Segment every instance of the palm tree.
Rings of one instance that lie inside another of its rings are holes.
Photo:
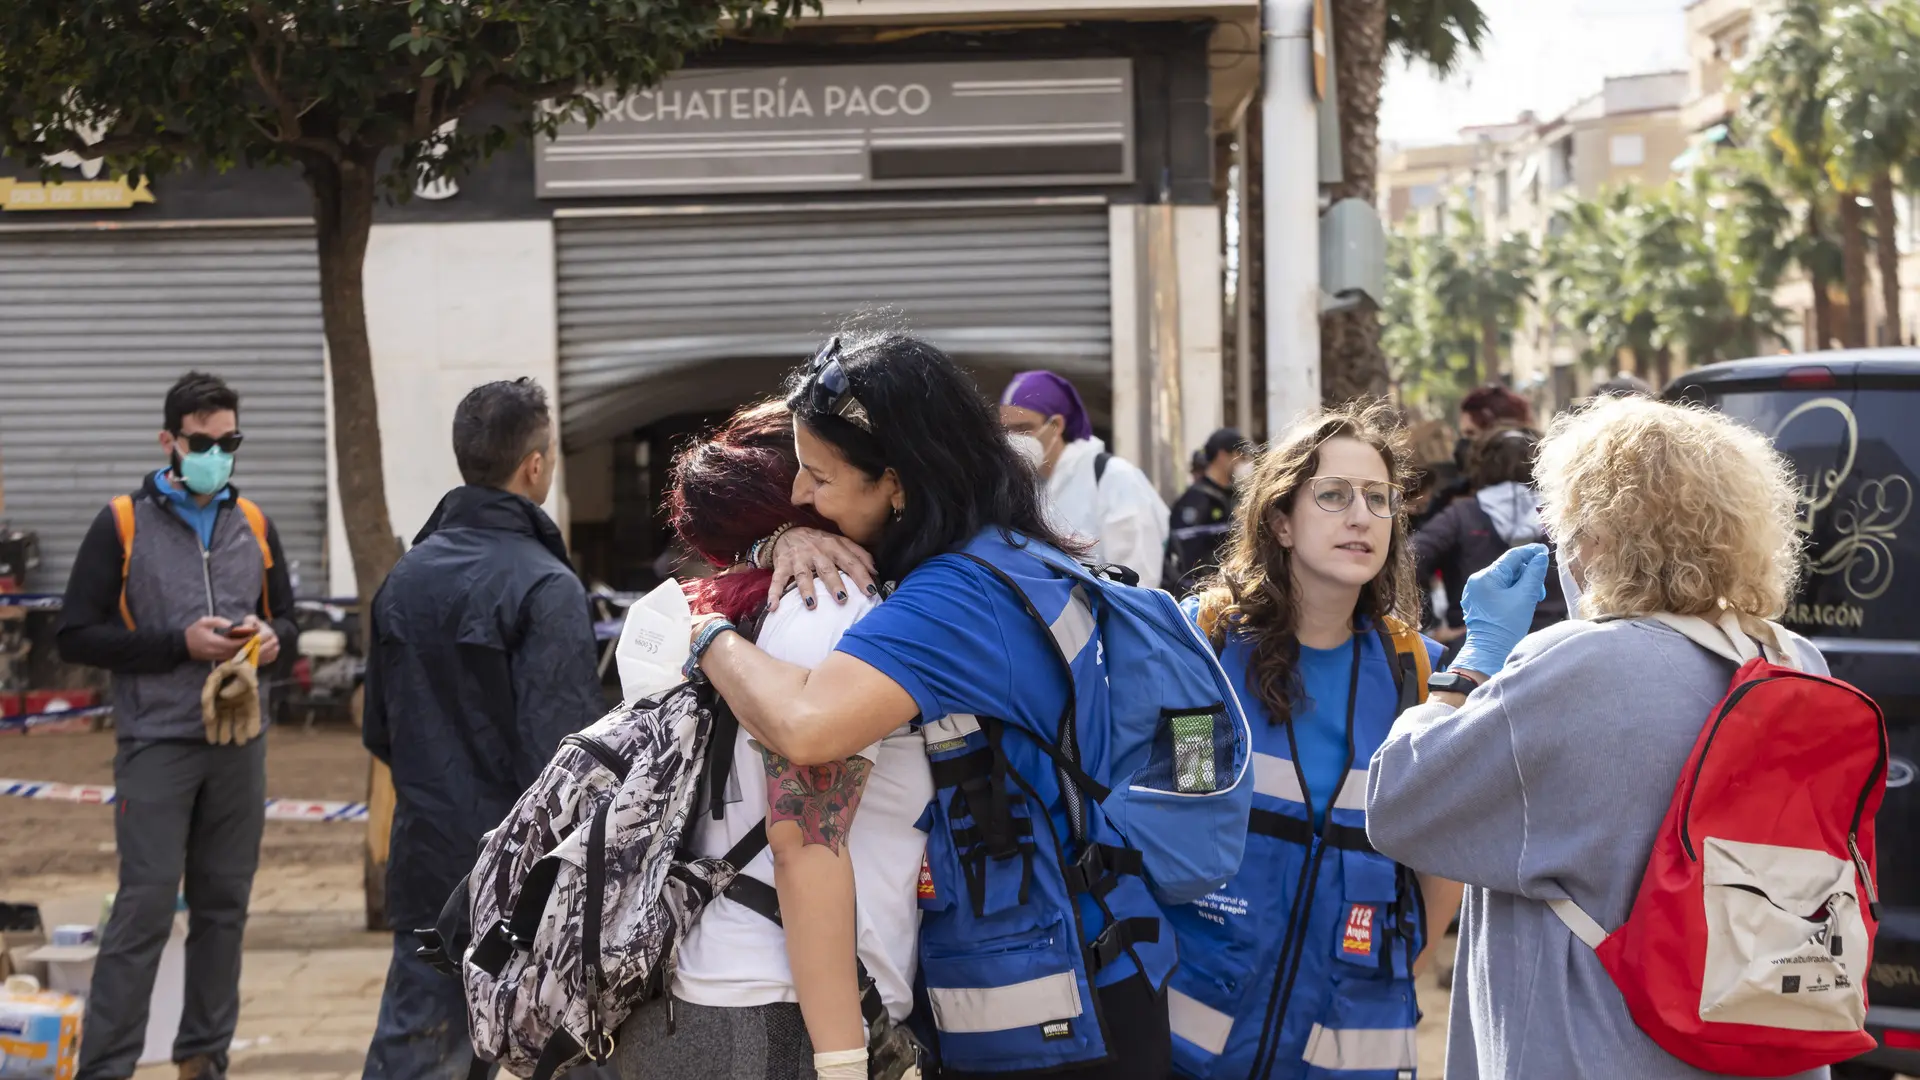
[[[1457,251],[1441,237],[1394,234],[1389,238],[1387,294],[1383,306],[1382,348],[1389,362],[1390,377],[1403,403],[1445,406],[1437,411],[1446,412],[1473,383],[1478,334],[1460,313],[1464,307],[1453,287],[1459,280]]]
[[[1865,255],[1858,202],[1850,196],[1837,197],[1830,172],[1836,140],[1828,103],[1833,78],[1834,52],[1829,23],[1830,0],[1781,0],[1775,27],[1738,82],[1744,102],[1739,125],[1763,138],[1763,163],[1769,175],[1794,193],[1802,204],[1802,242],[1795,246],[1795,258],[1812,281],[1816,346],[1824,349],[1837,336],[1848,346],[1864,345]],[[1829,289],[1836,276],[1845,283],[1850,315],[1843,326],[1835,327]],[[1842,237],[1836,246],[1829,230],[1829,221],[1836,221]]]
[[[1475,0],[1340,0],[1328,3],[1332,16],[1344,180],[1331,191],[1335,200],[1352,197],[1375,203],[1378,166],[1378,119],[1385,64],[1390,54],[1429,64],[1442,74],[1451,73],[1467,53],[1477,51],[1486,34],[1486,17]],[[1324,319],[1322,342],[1323,396],[1330,402],[1385,393],[1390,377],[1380,340],[1380,323],[1376,312],[1358,310],[1333,314]]]
[[[1654,324],[1650,313],[1625,302],[1632,294],[1627,218],[1638,197],[1636,189],[1625,187],[1570,205],[1548,243],[1545,259],[1548,283],[1548,307],[1550,316],[1571,326],[1582,337],[1582,360],[1591,367],[1611,367],[1623,350],[1633,356],[1636,372],[1646,373],[1652,368]]]
[[[1920,154],[1920,130],[1916,130],[1915,110],[1920,109],[1920,92],[1912,77],[1914,59],[1920,56],[1920,5],[1908,0],[1879,7],[1861,5],[1847,9],[1832,27],[1835,62],[1831,67],[1830,122],[1835,134],[1833,174],[1845,206],[1857,191],[1870,195],[1874,224],[1875,247],[1887,323],[1897,341],[1902,326],[1895,176],[1897,171],[1910,180],[1920,175],[1907,169]]]

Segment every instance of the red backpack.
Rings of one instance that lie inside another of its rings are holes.
[[[1702,1071],[1743,1076],[1780,1076],[1850,1059],[1877,1046],[1865,1029],[1866,981],[1879,914],[1875,882],[1875,818],[1884,793],[1888,754],[1884,715],[1869,697],[1842,681],[1800,672],[1773,643],[1763,647],[1745,634],[1730,614],[1717,625],[1698,618],[1661,615],[1660,620],[1716,654],[1740,664],[1729,691],[1706,720],[1676,787],[1627,922],[1610,934],[1570,900],[1551,901],[1553,910],[1597,955],[1622,994],[1637,1025],[1667,1052]]]

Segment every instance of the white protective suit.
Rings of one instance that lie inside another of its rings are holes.
[[[1160,588],[1164,553],[1170,526],[1170,510],[1151,482],[1137,466],[1117,456],[1111,456],[1097,485],[1095,477],[1095,459],[1106,451],[1104,442],[1095,436],[1067,443],[1044,487],[1048,509],[1059,529],[1095,543],[1089,562],[1124,565],[1137,573],[1142,587]]]

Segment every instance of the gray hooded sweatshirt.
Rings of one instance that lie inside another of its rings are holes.
[[[1371,762],[1366,827],[1377,849],[1415,870],[1466,883],[1447,1052],[1447,1080],[1696,1080],[1709,1076],[1668,1055],[1633,1023],[1623,999],[1593,951],[1573,936],[1545,902],[1570,897],[1610,932],[1626,921],[1673,791],[1704,722],[1729,687],[1735,667],[1658,622],[1567,622],[1533,633],[1518,646],[1504,669],[1457,710],[1434,702],[1403,713]],[[1803,670],[1826,674],[1826,663],[1807,641],[1789,634],[1787,645]],[[1825,1078],[1825,1067],[1798,1076]]]

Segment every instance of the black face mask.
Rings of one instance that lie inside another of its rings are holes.
[[[1469,455],[1473,444],[1471,440],[1463,436],[1456,440],[1453,450],[1453,459],[1456,465],[1464,472],[1467,467]]]

